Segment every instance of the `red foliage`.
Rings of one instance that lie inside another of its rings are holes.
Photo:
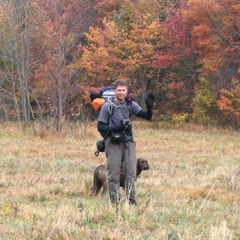
[[[164,55],[158,55],[157,60],[153,61],[153,67],[156,68],[167,68],[171,66],[177,66],[178,64],[178,62],[176,62],[177,56],[174,55],[170,53],[168,53]]]

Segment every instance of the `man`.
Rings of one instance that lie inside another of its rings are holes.
[[[127,94],[128,89],[127,82],[121,79],[119,79],[114,82],[114,89],[116,96],[114,103],[106,102],[101,108],[98,119],[98,130],[105,139],[105,151],[107,159],[108,180],[108,184],[110,199],[111,202],[118,202],[120,199],[119,191],[120,187],[120,169],[122,169],[122,173],[125,177],[124,182],[125,191],[130,204],[136,204],[136,192],[135,188],[136,172],[137,159],[136,154],[132,130],[131,115],[135,115],[144,119],[151,120],[152,116],[152,110],[155,96],[151,93],[146,100],[147,111],[144,110],[134,101]]]

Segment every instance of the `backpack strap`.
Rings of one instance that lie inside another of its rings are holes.
[[[109,126],[113,125],[112,124],[112,117],[114,109],[114,105],[112,101],[109,101],[108,114],[109,112],[109,119],[108,123],[109,121]]]
[[[115,108],[124,108],[126,107],[122,107],[114,102],[110,101],[109,100],[109,105],[108,109],[109,115],[109,126],[111,126],[112,122],[112,116]],[[131,102],[127,102],[127,107],[129,111],[129,117],[130,119],[132,115],[131,113],[131,109],[132,105],[131,107]]]

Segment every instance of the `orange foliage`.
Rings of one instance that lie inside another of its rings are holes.
[[[91,27],[88,35],[87,33],[88,42],[88,46],[82,48],[83,52],[82,58],[77,62],[76,66],[82,67],[86,68],[88,73],[91,77],[100,79],[107,84],[108,82],[122,74],[128,76],[139,68],[144,65],[151,66],[151,63],[155,56],[155,49],[157,40],[159,37],[160,26],[157,20],[149,23],[147,18],[145,19],[141,19],[141,24],[133,23],[131,25],[132,30],[127,31],[112,21],[104,19],[104,29]]]
[[[240,126],[240,81],[236,79],[233,79],[232,82],[232,90],[222,89],[220,93],[220,98],[218,102],[218,106],[219,108],[223,113],[225,115],[230,118],[234,118],[237,125]]]
[[[239,19],[240,5],[238,0],[230,0],[232,1],[225,0],[221,1],[217,0],[210,0],[206,1],[200,0],[191,0],[188,2],[189,8],[184,11],[185,16],[187,25],[192,29],[191,33],[192,33],[194,37],[194,41],[196,48],[201,55],[201,61],[200,61],[203,65],[202,70],[205,74],[207,73],[211,74],[215,73],[218,69],[224,65],[229,50],[228,49],[229,47],[235,49],[235,51],[240,51],[240,45],[238,40],[236,43],[236,36],[239,36]]]

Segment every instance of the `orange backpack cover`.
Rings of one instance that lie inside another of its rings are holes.
[[[106,101],[104,98],[95,98],[92,103],[93,108],[98,111],[100,110],[102,106]]]

